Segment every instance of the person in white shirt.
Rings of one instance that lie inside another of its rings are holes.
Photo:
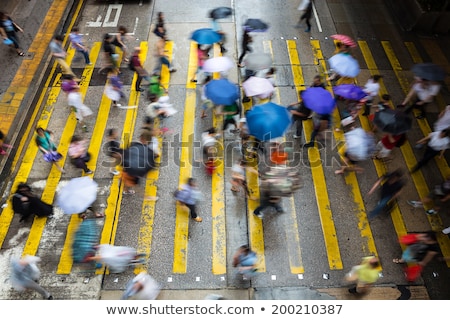
[[[446,149],[448,149],[450,145],[450,129],[444,129],[446,130],[432,132],[427,136],[421,139],[417,142],[416,148],[420,148],[426,143],[427,143],[424,155],[413,168],[410,173],[413,173],[417,171],[429,161],[435,157],[436,155],[440,154],[441,159]]]
[[[368,80],[365,85],[363,89],[363,91],[368,95],[364,98],[365,102],[365,107],[363,115],[367,117],[370,113],[371,107],[375,98],[379,93],[380,87],[379,80],[383,77],[380,75],[372,75]]]
[[[404,100],[401,105],[405,107],[407,103],[411,101],[411,99],[415,94],[416,99],[411,106],[405,109],[405,113],[408,113],[412,111],[412,109],[418,109],[421,113],[415,118],[420,119],[424,119],[426,115],[425,109],[428,104],[432,102],[435,96],[439,93],[440,87],[438,83],[433,82],[423,79],[418,79],[413,85],[410,91]]]
[[[434,124],[434,131],[441,131],[445,129],[450,128],[450,105],[447,105],[445,109],[439,114],[438,119]]]

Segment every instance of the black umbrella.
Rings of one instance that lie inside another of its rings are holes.
[[[220,19],[225,18],[231,15],[232,13],[232,9],[229,7],[219,7],[210,11],[210,15],[209,13],[210,18],[215,19]]]
[[[147,146],[141,143],[133,142],[128,149],[124,150],[123,162],[122,165],[125,172],[132,176],[139,177],[143,177],[151,170],[156,168],[154,151]]]
[[[248,32],[265,32],[270,27],[266,23],[259,19],[247,19],[247,20],[244,24],[244,29]]]
[[[392,134],[396,135],[404,133],[411,129],[412,119],[403,112],[397,110],[389,109],[385,109],[375,113],[374,124],[382,131]]]
[[[444,80],[446,75],[444,70],[439,66],[435,64],[431,63],[421,63],[413,66],[411,70],[414,74],[422,79],[426,80],[435,81],[442,81]]]

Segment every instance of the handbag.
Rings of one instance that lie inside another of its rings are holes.
[[[4,44],[10,46],[8,45],[13,45],[13,41],[8,38],[4,39],[3,42]]]
[[[413,265],[412,265],[405,267],[405,276],[407,281],[410,282],[414,282],[420,277],[422,270],[423,269],[421,265],[415,264]]]
[[[43,157],[46,162],[54,162],[58,161],[63,157],[62,154],[56,151],[50,151],[52,152],[46,153],[43,156]]]

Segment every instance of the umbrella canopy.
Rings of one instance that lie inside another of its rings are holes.
[[[347,77],[356,77],[360,71],[359,62],[350,55],[345,53],[339,53],[332,56],[328,61],[331,68],[337,73],[342,76]]]
[[[202,68],[204,72],[225,72],[229,70],[234,66],[234,62],[229,58],[224,56],[219,56],[221,57],[216,57],[209,59],[207,59],[204,63],[203,68]]]
[[[330,114],[334,110],[336,103],[333,97],[330,92],[325,89],[321,87],[310,87],[303,92],[302,95],[303,102],[307,108],[319,114]]]
[[[83,213],[87,208],[91,206],[96,199],[97,195],[97,188],[98,184],[89,177],[85,176],[86,177],[82,177],[71,179],[68,184],[63,187],[57,194],[56,204],[67,214],[76,214]]]
[[[346,99],[358,101],[367,96],[367,92],[366,94],[361,87],[353,84],[344,84],[333,87],[333,92],[337,95],[342,97]]]
[[[346,35],[340,34],[334,34],[336,35],[331,35],[331,39],[332,38],[339,41],[345,45],[352,47],[357,47],[357,45],[355,41],[350,37]]]
[[[203,44],[210,45],[220,41],[222,39],[222,35],[221,35],[212,29],[210,28],[203,28],[194,31],[191,36],[190,39],[198,43],[199,44]]]
[[[446,75],[444,69],[441,67],[435,64],[431,63],[420,63],[422,64],[417,64],[413,66],[411,70],[414,74],[422,79],[426,80],[435,81],[442,81],[444,80]]]
[[[397,110],[389,109],[384,109],[375,113],[374,119],[374,123],[377,127],[379,129],[384,132],[396,135],[404,133],[410,130],[412,125],[412,119],[407,115],[403,112]]]
[[[133,142],[128,148],[124,150],[122,167],[124,171],[128,174],[135,177],[142,177],[146,176],[148,172],[156,167],[155,160],[155,156],[153,150],[146,145],[139,142]]]
[[[220,19],[225,18],[231,15],[232,13],[232,8],[228,7],[219,7],[210,11],[209,16],[210,18],[215,19]]]
[[[259,96],[261,98],[268,98],[273,93],[274,89],[273,85],[272,84],[268,79],[259,77],[252,76],[241,84],[247,97]]]
[[[375,142],[374,137],[361,128],[356,128],[350,131],[349,131],[344,134],[346,141],[346,151],[349,157],[354,160],[361,161],[366,160],[371,157],[375,148]]]
[[[214,104],[219,105],[230,105],[234,103],[239,97],[239,89],[237,85],[233,83],[226,79],[220,79],[216,80],[213,80],[207,83],[205,89],[205,94],[207,98],[211,100]]]
[[[247,125],[249,129],[249,134],[262,141],[265,141],[283,136],[285,132],[291,124],[291,116],[287,108],[270,102],[268,103],[255,106],[247,112],[246,117]]]
[[[267,31],[269,27],[266,23],[259,19],[247,19],[243,26],[245,31],[250,32],[263,32]]]
[[[244,60],[245,67],[250,70],[254,70],[254,71],[267,69],[271,67],[272,65],[272,58],[270,54],[262,53],[251,53],[246,56]]]

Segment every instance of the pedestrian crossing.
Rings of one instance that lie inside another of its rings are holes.
[[[368,209],[363,196],[363,185],[371,184],[352,172],[346,174],[344,179],[347,190],[336,190],[338,179],[329,177],[330,168],[325,151],[317,148],[309,148],[305,153],[309,166],[304,168],[311,180],[306,182],[304,188],[309,188],[314,197],[311,215],[318,215],[323,242],[324,254],[328,270],[343,270],[349,268],[348,261],[342,255],[347,242],[336,217],[337,204],[330,200],[336,198],[331,194],[338,191],[347,196],[345,200],[350,214],[354,217],[352,228],[356,230],[361,242],[357,257],[370,254],[382,256],[384,252],[378,252],[375,238],[366,213]],[[273,270],[271,239],[267,238],[270,231],[267,222],[257,218],[252,214],[260,201],[249,199],[245,202],[248,242],[259,255],[258,271],[262,273],[278,273],[287,262],[290,275],[308,274],[310,267],[310,253],[302,234],[307,227],[297,217],[303,213],[298,200],[305,190],[299,190],[297,195],[283,200],[287,213],[283,218],[287,229],[283,231],[283,237],[279,241],[284,243],[287,261],[279,261],[280,270]],[[215,276],[231,273],[230,255],[235,248],[227,236],[228,221],[235,218],[227,211],[230,201],[228,169],[222,160],[211,178],[211,189],[202,188],[202,192],[211,192],[209,211],[203,214],[211,214],[211,232],[202,235],[202,240],[208,240],[211,251],[201,253],[210,265],[210,273]],[[196,69],[196,43],[190,43],[188,63],[181,72],[186,72],[186,82],[184,86],[183,124],[179,132],[181,141],[187,143],[180,148],[179,165],[173,175],[170,187],[174,190],[198,170],[191,161],[199,157],[193,153],[198,119],[198,86],[190,81]],[[72,263],[70,246],[74,232],[81,220],[75,215],[69,217],[57,215],[58,224],[67,223],[62,241],[52,241],[54,248],[49,248],[44,237],[48,235],[55,223],[46,218],[34,218],[21,255],[45,255],[43,251],[52,249],[58,260],[54,272],[62,275],[79,271]],[[144,187],[144,199],[139,200],[139,212],[135,213],[137,229],[129,238],[136,238],[137,250],[146,254],[149,260],[155,261],[153,242],[156,228],[155,219],[159,212],[159,201],[172,202],[171,194],[160,194],[160,169],[149,172]],[[275,62],[278,54],[284,54],[289,63],[288,71],[297,99],[298,91],[307,88],[312,70],[306,70],[302,59],[312,59],[317,62],[315,72],[320,73],[328,69],[320,40],[311,39],[308,44],[311,48],[310,56],[303,57],[296,46],[300,45],[299,40],[286,40],[274,50],[274,40],[265,40],[261,45],[264,51],[272,55]],[[177,204],[173,229],[173,241],[171,274],[195,274],[189,268],[190,255],[199,252],[190,250],[190,233],[197,231],[199,227],[191,221],[185,208]],[[105,219],[99,223],[102,228],[100,242],[121,245],[116,233],[121,229],[121,207],[129,200],[123,195],[119,177],[113,176],[103,185],[107,189],[104,203]],[[92,157],[88,165],[95,173],[93,178],[105,180],[102,149],[105,133],[118,110],[111,110],[111,102],[103,93],[96,107],[97,117],[93,121],[89,150]],[[128,105],[139,105],[139,108],[120,111],[123,148],[136,137],[145,103],[138,92],[130,90]],[[47,128],[54,119],[54,108],[64,104],[60,86],[60,74],[50,74],[49,90],[39,101],[45,106],[37,125]],[[398,84],[404,94],[409,90],[412,77],[403,67],[390,41],[379,41]],[[39,152],[32,139],[19,163],[18,172],[10,189],[14,191],[18,183],[29,180],[32,171],[39,167]],[[68,179],[52,166],[42,192],[42,201],[53,203],[57,191]],[[83,97],[87,98],[92,90],[89,85],[101,50],[101,43],[96,42],[89,53],[93,66],[86,66],[83,71],[81,86]],[[77,121],[72,113],[66,112],[68,116],[60,136],[58,151],[62,153],[65,161],[70,139],[77,130]],[[11,238],[10,227],[15,221],[11,205],[2,209],[0,217],[0,245],[5,248],[7,239]],[[368,42],[359,39],[358,46],[369,74],[381,74]],[[397,237],[413,230],[405,220],[401,205],[395,205],[391,212],[391,218]],[[419,198],[429,193],[428,182],[421,171],[411,175],[411,180]],[[332,142],[340,148],[345,141],[343,131],[337,131],[341,120],[338,109],[333,115]],[[416,164],[416,154],[407,142],[401,149],[402,160],[409,170]],[[248,171],[247,182],[254,198],[259,196],[258,174]],[[405,42],[404,46],[415,64],[424,60],[412,42]],[[439,215],[427,216],[429,226],[438,232],[445,227]],[[443,255],[450,256],[450,243],[448,237],[438,233],[439,242]],[[374,159],[371,163],[378,177],[387,172],[389,165]],[[282,94],[289,88],[280,86],[275,91],[276,103],[284,105],[288,103]],[[443,178],[450,172],[445,159],[436,159],[436,164]],[[166,87],[171,87],[170,74],[164,65],[160,79]],[[306,120],[303,135],[307,143],[313,129],[312,120]],[[417,120],[418,126],[424,136],[432,131],[426,120]],[[148,42],[141,42],[141,62],[148,57]],[[360,116],[359,123],[365,130],[370,130],[370,124],[366,117]],[[170,40],[166,46],[168,56],[172,57],[175,49]],[[222,118],[214,115],[211,124],[221,128]],[[442,63],[443,55],[439,55],[439,49],[427,42],[427,47],[438,53],[437,59]],[[380,94],[391,92],[392,88],[381,82]],[[71,62],[75,52],[69,48],[67,62]],[[138,273],[147,267],[143,265],[135,268],[133,273]],[[160,201],[146,200],[145,196],[150,197],[158,196]],[[443,98],[439,97],[436,102],[443,108]],[[162,152],[159,162],[163,162],[167,153]],[[244,103],[244,110],[249,110],[251,103]],[[130,84],[125,84],[134,89],[135,76]],[[108,270],[100,268],[95,273],[100,274]],[[216,47],[213,55],[220,55]],[[332,91],[330,82],[326,88]],[[286,141],[293,139],[288,134]],[[160,137],[160,144],[166,138]],[[63,247],[56,247],[61,242]]]

